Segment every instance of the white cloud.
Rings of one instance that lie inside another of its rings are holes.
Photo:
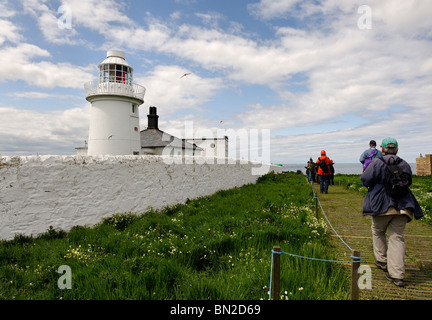
[[[216,29],[211,29],[188,25],[181,25],[177,33],[157,49],[161,52],[172,54],[196,63],[208,70],[223,72],[228,78],[245,83],[263,84],[267,84],[273,81],[279,81],[288,75],[293,65],[282,48],[271,45],[270,46],[262,45],[252,40],[232,34]]]
[[[377,28],[381,28],[392,34],[405,35],[409,37],[424,36],[429,38],[432,34],[432,21],[430,18],[432,14],[432,3],[427,0],[403,0],[398,1],[387,0],[383,1],[377,1],[370,4],[372,11],[372,17],[374,22],[376,22]]]
[[[140,50],[147,51],[156,50],[165,44],[170,38],[170,29],[161,23],[155,22],[149,25],[148,29],[136,26],[112,26],[103,32],[107,41],[106,46],[110,47],[115,46],[117,47],[122,46],[134,50]]]
[[[2,66],[2,71],[0,74],[0,81],[23,81],[29,84],[44,88],[52,88],[56,86],[70,88],[82,88],[84,82],[91,80],[93,78],[92,74],[88,72],[91,68],[75,66],[69,63],[59,63],[55,64],[47,61],[36,61],[42,58],[50,58],[50,53],[46,50],[31,44],[22,43],[14,47],[4,47],[0,49],[0,62]]]
[[[110,28],[110,24],[115,23],[130,25],[133,21],[127,17],[123,12],[123,9],[125,5],[123,2],[111,0],[89,0],[85,1],[77,0],[62,0],[62,4],[71,7],[73,25],[89,28],[99,32],[102,34],[108,33]]]
[[[297,3],[301,2],[301,0],[262,0],[258,3],[248,5],[248,8],[251,12],[253,14],[264,19],[269,19],[282,16],[294,8]]]
[[[34,85],[43,88],[52,88],[56,86],[70,88],[81,88],[85,81],[91,80],[90,67],[85,67],[75,66],[69,63],[53,63],[49,61],[51,55],[49,51],[38,46],[27,42],[30,39],[25,39],[20,32],[23,29],[16,24],[8,20],[0,19],[0,62],[2,66],[2,71],[0,74],[0,82],[9,81],[23,81],[30,85]],[[44,3],[45,1],[30,0],[23,4],[24,12],[34,15],[38,20],[38,24],[47,40],[56,43],[64,43],[69,41],[68,37],[64,37],[57,25],[57,19]],[[6,4],[2,4],[1,8],[10,13],[3,16],[11,17],[15,15],[15,11],[7,10]]]
[[[410,162],[415,162],[415,158],[419,156],[419,153],[425,153],[432,149],[432,142],[419,138],[418,134],[413,134],[413,131],[421,132],[426,136],[432,136],[432,129],[427,118],[422,120],[422,113],[417,110],[411,110],[392,114],[389,119],[376,121],[360,126],[338,130],[286,136],[277,136],[272,138],[272,158],[275,159],[288,161],[291,163],[299,163],[306,162],[311,156],[315,161],[319,154],[320,150],[325,149],[329,157],[337,163],[358,162],[361,153],[368,148],[368,144],[371,139],[377,140],[378,145],[385,138],[390,136],[396,138],[399,143],[399,156]]]
[[[39,13],[38,19],[38,23],[39,27],[47,40],[52,43],[61,44],[75,45],[79,44],[83,45],[83,41],[77,40],[73,38],[79,33],[73,28],[59,27],[59,21],[60,15],[55,14],[58,12],[54,12],[47,10],[43,10],[45,11]],[[62,23],[66,23],[65,21],[61,20]]]
[[[0,18],[3,17],[7,18],[10,17],[14,16],[16,13],[16,11],[10,8],[10,5],[8,0],[3,0],[0,4]]]
[[[219,23],[220,21],[225,19],[225,17],[221,14],[217,12],[209,12],[205,13],[196,13],[195,15],[199,18],[200,18],[203,24],[204,25],[211,28],[217,28],[219,27]]]
[[[168,117],[183,109],[191,109],[200,110],[202,105],[209,101],[216,91],[221,89],[223,86],[221,79],[209,79],[203,78],[189,70],[178,66],[166,66],[160,65],[144,76],[140,77],[135,77],[136,82],[146,87],[145,106],[149,106],[153,105],[159,108],[163,119]],[[141,115],[148,114],[141,111]],[[143,110],[143,106],[139,109]],[[182,77],[185,74],[189,75]]]
[[[47,41],[58,44],[75,44],[80,43],[72,39],[76,34],[76,30],[70,29],[60,28],[58,22],[62,15],[58,12],[58,8],[50,9],[47,4],[46,0],[27,0],[23,2],[23,9],[24,13],[30,14],[37,22],[38,26]]]
[[[88,136],[89,110],[88,106],[85,107],[69,109],[62,111],[56,111],[47,113],[43,113],[28,109],[27,110],[19,109],[12,107],[0,107],[0,154],[7,155],[17,154],[17,155],[46,154],[75,154],[75,147],[83,145]]]
[[[11,92],[7,94],[8,96],[16,98],[38,99],[83,99],[83,97],[81,96],[66,94],[59,94],[43,92],[33,91],[25,91],[17,92],[19,91],[15,92]]]
[[[9,41],[13,43],[17,43],[22,38],[18,31],[18,29],[16,25],[9,21],[8,20],[0,19],[0,44],[1,46],[4,42]]]
[[[44,0],[23,0],[23,4],[24,12],[32,15],[37,21],[38,26],[47,41],[57,44],[78,45],[83,45],[86,43],[80,35],[77,28],[85,27],[103,34],[110,33],[110,23],[117,23],[129,25],[131,21],[127,16],[122,13],[122,3],[111,0],[89,0],[85,1],[73,0],[63,0],[56,7]],[[65,23],[71,23],[67,28],[63,27]],[[59,28],[59,20],[63,26]]]

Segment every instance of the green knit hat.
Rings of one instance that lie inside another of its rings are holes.
[[[383,138],[381,145],[381,147],[386,148],[398,148],[398,144],[397,140],[393,138],[388,137],[384,139]]]

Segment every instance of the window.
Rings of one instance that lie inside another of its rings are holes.
[[[116,74],[115,82],[118,83],[123,83],[121,82],[125,83],[121,80],[123,80],[123,76],[122,67],[121,65],[115,65],[115,69],[116,71],[115,76]]]
[[[122,65],[110,64],[105,64],[100,67],[99,74],[99,82],[111,82],[127,84],[132,84],[132,71],[130,67]]]

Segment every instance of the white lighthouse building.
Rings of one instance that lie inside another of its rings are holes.
[[[145,87],[133,83],[133,68],[126,62],[124,52],[117,50],[108,50],[107,57],[98,67],[99,71],[99,76],[97,80],[91,81],[85,84],[86,98],[91,104],[88,144],[88,148],[87,155],[136,155],[140,154],[141,147],[139,121],[139,107],[144,101]]]

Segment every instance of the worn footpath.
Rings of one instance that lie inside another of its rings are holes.
[[[375,299],[394,300],[402,299],[417,300],[432,300],[432,227],[425,224],[418,220],[414,220],[407,224],[405,232],[406,254],[405,262],[406,267],[405,281],[406,285],[402,288],[398,287],[384,277],[384,272],[375,266],[372,246],[371,223],[371,217],[363,217],[362,212],[363,196],[355,191],[350,191],[341,186],[329,186],[329,194],[319,194],[319,186],[315,185],[314,189],[319,198],[322,207],[327,217],[340,237],[354,250],[360,251],[362,264],[370,266],[372,271],[372,289],[366,289],[360,290],[360,300],[367,300]],[[339,259],[349,259],[351,253],[347,247],[337,236],[333,234],[332,241]],[[347,272],[350,272],[350,266],[347,264]]]

